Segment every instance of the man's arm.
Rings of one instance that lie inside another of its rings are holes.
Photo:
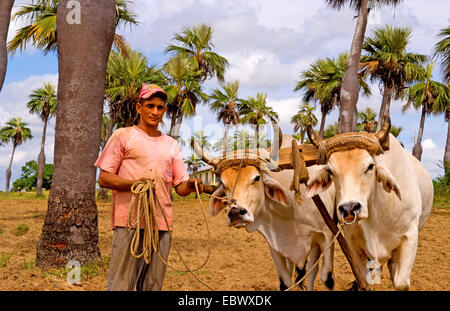
[[[195,181],[197,181],[199,192],[200,193],[204,192],[203,191],[203,184],[201,179],[199,178],[191,178],[186,181],[182,182],[175,187],[175,190],[178,195],[182,196],[186,196],[193,192],[196,192],[195,183]]]
[[[99,185],[103,188],[107,188],[122,191],[130,191],[133,184],[140,180],[133,180],[127,179],[120,177],[117,175],[107,171],[101,170],[100,171],[99,180]]]

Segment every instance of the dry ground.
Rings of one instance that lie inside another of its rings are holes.
[[[34,266],[35,247],[41,231],[46,209],[46,200],[14,199],[1,199],[0,204],[0,290],[18,291],[23,290],[63,290],[67,291],[80,290],[105,290],[107,279],[109,255],[112,233],[110,229],[110,203],[98,202],[100,246],[102,258],[98,263],[94,263],[83,269],[81,286],[69,285],[66,281],[67,270],[57,269],[43,271]],[[259,291],[278,290],[278,279],[265,241],[261,235],[227,227],[226,214],[222,213],[215,218],[207,216],[211,232],[212,250],[208,263],[195,274],[216,290],[228,291],[241,290]],[[411,281],[411,290],[424,291],[433,291],[450,290],[450,209],[433,209],[427,224],[420,234],[418,250]],[[208,245],[207,233],[198,202],[192,198],[187,200],[179,200],[175,202],[174,223],[174,242],[181,252],[184,259],[193,268],[202,263],[207,255]],[[207,289],[190,275],[168,269],[163,289],[167,291],[176,290],[186,291]],[[335,268],[336,278],[336,290],[345,290],[353,279],[349,266],[340,250],[336,244]],[[388,274],[388,269],[384,267],[382,273],[382,283],[373,288],[379,290],[393,290]],[[170,264],[179,269],[184,270],[173,245],[170,255]],[[316,290],[326,290],[320,281],[316,279]],[[207,204],[204,200],[205,212]]]

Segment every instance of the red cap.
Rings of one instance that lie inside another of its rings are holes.
[[[146,99],[157,93],[162,93],[164,96],[166,101],[167,99],[167,93],[161,88],[158,85],[154,84],[143,84],[142,87],[139,97],[139,101],[141,98]]]

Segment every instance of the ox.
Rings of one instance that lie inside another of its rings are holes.
[[[267,151],[263,149],[253,150],[245,154],[246,162],[234,157],[230,160],[215,158],[205,153],[196,142],[192,141],[192,146],[196,153],[202,160],[216,168],[216,173],[220,176],[221,184],[212,196],[223,197],[234,199],[228,212],[228,225],[237,228],[245,227],[248,232],[258,231],[265,239],[269,246],[270,251],[280,282],[280,291],[292,286],[292,273],[295,264],[297,275],[297,280],[304,276],[307,259],[309,254],[309,269],[317,261],[322,252],[330,243],[333,237],[331,233],[311,199],[306,200],[300,204],[296,201],[294,192],[289,189],[293,178],[293,170],[280,170],[273,158],[273,154],[269,155]],[[333,245],[323,257],[320,279],[330,289],[334,288],[333,267],[334,247]],[[226,203],[222,200],[212,197],[210,201],[210,215],[215,216],[226,207]],[[332,188],[320,196],[331,213],[333,209],[332,199]],[[313,290],[314,282],[319,268],[315,267],[309,274],[307,290]],[[317,169],[311,166],[308,173],[312,173]],[[305,191],[306,187],[302,185],[301,189]]]
[[[340,222],[347,223],[345,227],[345,236],[360,268],[368,277],[369,284],[374,261],[380,267],[386,263],[390,272],[391,279],[396,290],[408,290],[410,286],[410,277],[417,250],[418,232],[423,228],[431,210],[433,199],[433,185],[430,175],[419,161],[403,149],[395,137],[390,134],[390,118],[385,116],[383,129],[376,133],[345,133],[323,140],[316,136],[310,125],[307,130],[311,141],[318,149],[318,164],[325,165],[312,175],[307,185],[306,198],[325,191],[333,183],[335,187],[335,200],[334,207]]]

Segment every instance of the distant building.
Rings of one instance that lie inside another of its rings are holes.
[[[190,174],[192,178],[193,177],[197,177],[202,179],[204,185],[212,185],[216,186],[218,185],[220,180],[219,179],[214,172],[214,168],[210,167],[195,172]]]

